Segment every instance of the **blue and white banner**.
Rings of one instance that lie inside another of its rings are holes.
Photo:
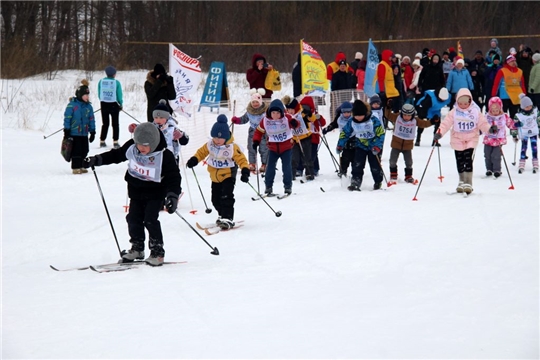
[[[209,71],[202,97],[199,105],[198,112],[204,106],[210,107],[212,112],[213,108],[218,108],[218,113],[222,102],[228,100],[228,88],[225,65],[225,62],[212,62]]]
[[[374,85],[374,81],[376,74],[377,67],[379,63],[378,52],[373,44],[371,39],[369,39],[368,51],[367,56],[367,62],[365,75],[364,86],[364,90],[365,94],[369,97],[373,96],[375,93]]]

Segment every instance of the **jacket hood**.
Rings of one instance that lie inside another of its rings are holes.
[[[386,62],[386,63],[390,64],[390,61],[387,59],[392,56],[393,56],[393,52],[390,50],[386,49],[384,50],[383,50],[381,55],[382,61]]]
[[[252,57],[252,67],[255,68],[256,68],[256,61],[259,59],[263,59],[264,63],[266,63],[267,62],[265,57],[262,55],[258,53],[255,53]]]
[[[346,60],[346,56],[344,52],[338,52],[335,57],[335,60],[333,60],[337,63],[335,64],[340,64],[338,63],[342,60]]]
[[[271,111],[280,111],[282,115],[282,117],[285,116],[285,107],[282,101],[278,99],[274,99],[270,104],[266,112],[266,116],[269,118],[271,118]]]
[[[471,93],[469,89],[467,88],[461,88],[457,93],[455,99],[455,103],[457,104],[458,99],[462,96],[468,96],[471,100],[471,104],[469,105],[469,109],[474,103],[472,100],[473,98]]]
[[[442,65],[441,61],[442,59],[440,55],[441,54],[436,53],[434,54],[433,54],[429,62],[429,64],[433,66],[437,66]],[[439,60],[440,61],[436,64],[433,64],[432,59],[436,56],[437,56]]]
[[[301,100],[300,104],[303,105],[308,105],[313,113],[315,113],[315,105],[312,97],[310,96],[306,96]]]

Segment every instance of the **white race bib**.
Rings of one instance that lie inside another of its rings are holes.
[[[135,144],[130,146],[126,152],[126,157],[129,161],[128,166],[128,171],[130,175],[144,181],[150,181],[160,183],[161,181],[161,170],[163,158],[163,151],[157,151],[144,155],[140,153]]]
[[[374,126],[373,127],[373,122],[370,118],[370,120],[361,123],[357,123],[353,120],[351,123],[353,129],[353,133],[351,137],[355,136],[360,139],[370,139],[375,137]]]
[[[406,140],[414,140],[416,135],[416,131],[417,125],[415,117],[409,121],[404,121],[400,115],[396,120],[394,131],[394,136]]]
[[[455,111],[453,130],[460,133],[469,133],[475,131],[477,128],[478,117],[479,111],[474,106],[467,110],[462,110],[456,107],[456,113]]]
[[[287,117],[282,118],[277,120],[269,119],[266,116],[263,120],[265,129],[266,129],[266,133],[270,142],[284,142],[292,138],[292,133],[291,129],[289,125],[289,121]]]
[[[235,166],[235,163],[233,159],[234,145],[233,143],[220,146],[215,145],[211,139],[207,144],[209,150],[209,154],[207,160],[208,165],[218,169],[225,168],[231,168]]]
[[[102,79],[101,82],[100,92],[99,97],[102,102],[112,103],[116,102],[116,80],[114,79]]]

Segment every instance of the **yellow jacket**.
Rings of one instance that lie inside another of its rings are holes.
[[[232,158],[236,165],[230,168],[216,168],[207,163],[207,169],[209,173],[212,182],[219,183],[232,176],[236,177],[237,169],[238,167],[243,168],[248,168],[248,162],[245,156],[238,145],[234,143],[234,139],[232,135],[231,135],[230,139],[224,144],[229,145],[233,145],[233,154]],[[210,153],[208,146],[208,144],[205,144],[199,148],[194,155],[197,159],[200,162],[207,158]]]

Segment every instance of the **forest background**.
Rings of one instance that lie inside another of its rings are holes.
[[[1,1],[1,79],[20,78],[47,72],[51,80],[58,70],[74,69],[90,71],[101,70],[110,63],[120,70],[151,69],[158,62],[168,65],[168,43],[172,43],[192,57],[201,57],[201,69],[206,72],[212,61],[224,61],[229,72],[243,72],[251,66],[251,58],[254,53],[262,53],[279,71],[290,72],[299,52],[299,40],[303,39],[316,48],[326,63],[333,61],[337,51],[344,51],[351,62],[357,50],[366,53],[368,39],[372,39],[379,52],[386,48],[411,57],[426,47],[435,49],[440,53],[460,40],[466,57],[472,57],[476,50],[488,51],[490,38],[497,37],[503,53],[523,43],[536,50],[540,39],[540,25],[537,20],[540,12],[540,1],[291,1],[47,1]]]

